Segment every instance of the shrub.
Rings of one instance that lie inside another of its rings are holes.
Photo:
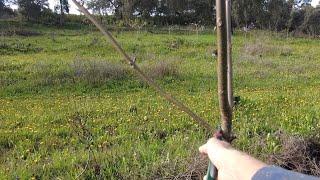
[[[122,80],[127,78],[132,75],[128,68],[125,68],[123,65],[119,64],[111,63],[106,61],[92,60],[75,60],[70,65],[71,71],[75,80],[78,81],[84,81],[90,84],[101,84],[111,80]]]
[[[129,69],[122,66],[123,65],[108,62],[100,60],[81,60],[77,59],[70,63],[66,64],[62,66],[60,65],[48,64],[45,62],[41,61],[31,66],[28,71],[34,72],[38,81],[43,85],[57,85],[67,83],[85,83],[89,85],[101,85],[109,81],[123,80],[130,77],[131,73]]]
[[[42,61],[35,64],[29,70],[30,72],[34,72],[39,82],[43,85],[57,85],[67,83],[84,83],[89,85],[98,86],[102,85],[108,82],[112,82],[128,80],[133,80],[134,78],[133,74],[136,74],[129,68],[131,67],[118,63],[114,63],[101,60],[89,60],[77,59],[63,66],[60,65],[48,64]],[[179,75],[178,70],[176,64],[170,61],[161,61],[154,64],[144,64],[141,68],[146,74],[148,76],[153,79],[163,79],[166,77],[176,77]],[[140,80],[138,76],[134,80]]]
[[[292,50],[290,47],[286,46],[278,46],[268,45],[261,42],[255,42],[251,43],[248,43],[244,45],[244,50],[245,54],[253,56],[260,55],[260,56],[265,55],[275,55],[288,56],[292,54]]]
[[[270,155],[269,160],[270,164],[275,164],[287,169],[311,175],[320,176],[320,147],[319,138],[315,136],[309,138],[305,138],[297,136],[288,136],[281,134],[280,138],[282,145],[282,149],[280,152]]]
[[[166,77],[177,77],[179,74],[177,65],[172,61],[160,61],[152,65],[147,65],[143,66],[143,68],[148,76],[151,78],[156,79],[162,79]]]
[[[320,26],[319,22],[320,16],[320,10],[319,8],[315,9],[311,8],[313,9],[308,10],[310,9],[307,10],[304,20],[304,23],[302,24],[302,28],[304,31],[304,32],[308,33],[308,34],[313,36],[320,35]]]

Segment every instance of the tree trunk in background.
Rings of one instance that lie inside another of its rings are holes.
[[[124,0],[123,8],[123,12],[124,20],[126,23],[130,23],[129,22],[132,17],[133,9],[133,2],[134,4],[133,0]]]
[[[227,51],[227,34],[226,13],[226,9],[225,0],[216,0],[216,4],[217,18],[216,17],[217,25],[217,38],[218,60],[218,66],[217,70],[218,76],[218,92],[219,104],[221,119],[221,127],[224,135],[224,139],[230,142],[231,140],[232,113],[228,100],[228,74]]]
[[[226,0],[226,14],[227,32],[227,55],[228,73],[228,95],[228,99],[231,111],[234,105],[233,88],[233,79],[232,60],[232,27],[231,22],[232,24],[231,13],[231,0]]]
[[[60,26],[63,26],[64,24],[64,11],[63,0],[60,0]]]

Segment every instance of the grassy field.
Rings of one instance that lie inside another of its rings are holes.
[[[111,46],[98,32],[90,30],[66,30],[38,27],[25,28],[34,31],[41,32],[27,35],[11,35],[3,25],[0,40],[0,179],[72,179],[76,178],[85,179],[97,178],[114,179],[147,179],[159,177],[172,177],[187,171],[189,166],[198,159],[198,148],[209,136],[203,129],[195,124],[189,117],[175,109],[138,78]],[[308,136],[320,130],[320,41],[316,39],[288,38],[278,34],[258,31],[254,31],[247,34],[235,33],[233,46],[235,95],[241,96],[241,103],[235,108],[234,119],[235,146],[262,159],[268,154],[279,151],[281,147],[278,133]],[[215,36],[211,33],[204,33],[197,35],[192,32],[186,33],[158,34],[143,32],[112,32],[131,56],[137,57],[137,63],[164,88],[186,104],[215,127],[219,124],[219,116],[217,95],[216,59],[210,55],[215,48]]]

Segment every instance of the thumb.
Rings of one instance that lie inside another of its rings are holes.
[[[208,146],[209,145],[205,144],[200,147],[199,148],[199,152],[202,154],[207,155],[208,153]]]

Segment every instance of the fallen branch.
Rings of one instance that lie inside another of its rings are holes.
[[[182,111],[186,113],[198,124],[203,127],[212,134],[213,130],[209,123],[200,117],[192,111],[192,110],[176,99],[171,95],[166,92],[157,84],[150,78],[139,68],[135,62],[135,58],[130,58],[129,56],[120,45],[108,30],[107,32],[98,21],[90,14],[88,10],[81,5],[75,0],[72,0],[82,13],[100,30],[103,35],[109,39],[111,43],[114,47],[124,58],[127,63],[132,66],[132,67],[148,85],[152,87],[164,98],[170,102]]]

